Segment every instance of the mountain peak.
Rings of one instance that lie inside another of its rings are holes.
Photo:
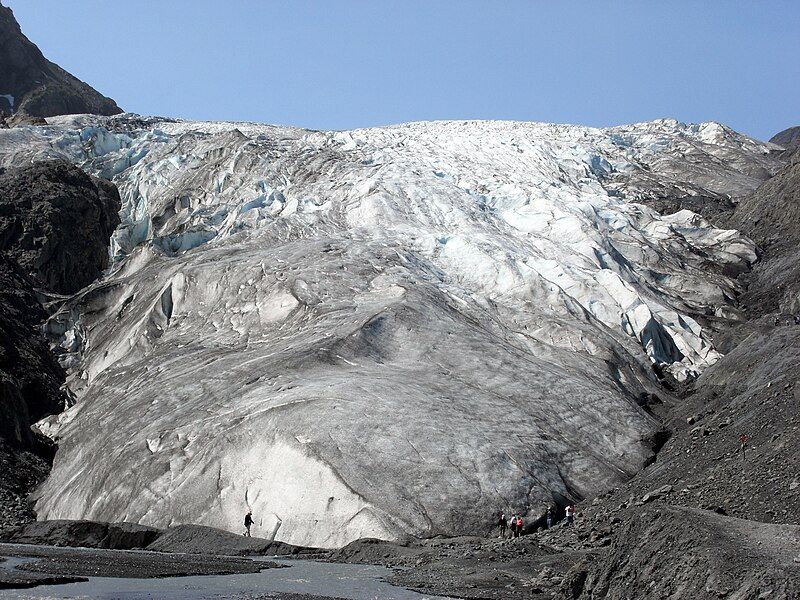
[[[105,115],[111,115],[123,112],[114,100],[104,96],[87,84],[76,78],[54,63],[46,59],[38,47],[24,35],[11,9],[0,4],[0,111],[8,113],[19,113],[35,117],[46,117],[58,115],[87,113]]]

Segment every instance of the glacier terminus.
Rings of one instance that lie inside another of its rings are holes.
[[[424,122],[380,128],[325,132],[247,123],[193,122],[131,115],[49,117],[46,125],[0,130],[0,166],[61,157],[118,185],[123,218],[112,239],[113,264],[101,279],[65,300],[45,326],[68,376],[74,406],[38,425],[60,445],[51,474],[37,494],[38,518],[131,521],[160,527],[193,522],[238,531],[242,513],[252,509],[261,532],[298,546],[339,547],[364,536],[384,539],[488,531],[498,507],[509,507],[536,520],[550,503],[585,498],[626,481],[652,459],[660,426],[645,405],[660,392],[659,377],[685,381],[719,360],[709,322],[736,319],[737,276],[757,258],[753,241],[685,209],[661,215],[651,205],[662,198],[710,197],[735,202],[779,169],[772,147],[714,122],[692,125],[666,120],[605,129],[535,123],[479,121]]]

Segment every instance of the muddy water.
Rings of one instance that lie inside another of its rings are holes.
[[[44,586],[23,590],[0,590],[0,600],[36,600],[55,598],[120,599],[133,600],[156,599],[204,600],[231,598],[242,600],[259,598],[279,600],[282,594],[295,594],[357,600],[434,600],[442,597],[421,594],[392,586],[383,580],[391,574],[391,570],[377,566],[320,563],[312,561],[267,559],[287,564],[290,568],[266,570],[260,573],[239,575],[177,577],[154,579],[137,579],[92,577],[88,582],[51,586]],[[9,558],[0,568],[11,568],[37,559]]]

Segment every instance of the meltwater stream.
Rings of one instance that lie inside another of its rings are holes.
[[[0,590],[0,600],[35,600],[61,598],[110,600],[115,599],[135,600],[146,599],[207,600],[225,598],[275,600],[282,600],[285,594],[293,600],[300,600],[306,595],[327,598],[337,598],[357,600],[435,600],[443,597],[418,593],[393,586],[384,580],[393,571],[379,566],[324,563],[306,560],[284,560],[264,558],[290,566],[283,569],[270,569],[254,574],[198,576],[142,579],[124,578],[90,577],[88,582],[38,587],[19,590]],[[11,568],[37,559],[9,558],[0,568]]]

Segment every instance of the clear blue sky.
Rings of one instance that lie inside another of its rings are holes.
[[[2,0],[14,10],[25,34],[51,59],[133,112],[198,119],[250,120],[325,129],[337,129],[431,119],[509,119],[577,123],[602,126],[666,117],[693,122],[714,119],[761,139],[800,121],[800,1],[662,1],[618,2],[387,0],[358,1],[160,0]]]

